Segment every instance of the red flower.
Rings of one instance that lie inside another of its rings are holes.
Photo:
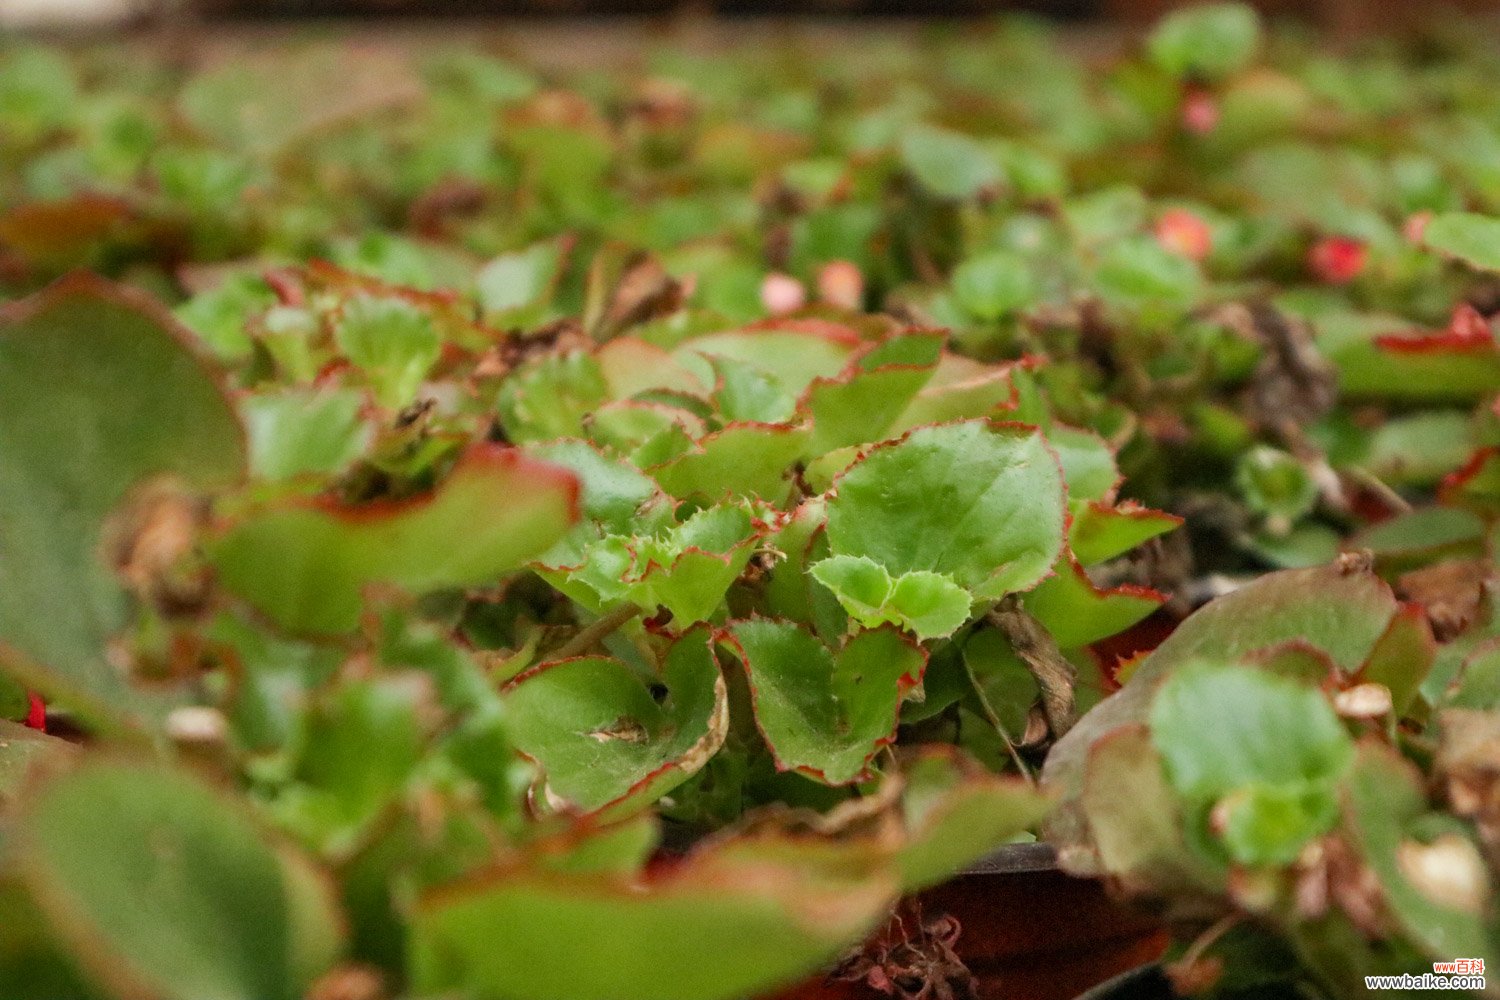
[[[1368,261],[1368,249],[1362,241],[1345,236],[1330,236],[1319,240],[1309,249],[1307,263],[1310,270],[1323,282],[1338,285],[1347,284],[1362,272]]]

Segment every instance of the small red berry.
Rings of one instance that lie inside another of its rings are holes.
[[[1323,282],[1338,285],[1347,284],[1363,271],[1368,261],[1368,249],[1362,241],[1345,236],[1331,236],[1319,240],[1309,249],[1307,261],[1309,269]]]

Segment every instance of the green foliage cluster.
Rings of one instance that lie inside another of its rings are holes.
[[[1184,932],[1179,979],[1201,991],[1363,995],[1363,976],[1462,956],[1499,958],[1500,747],[1500,352],[1491,323],[1500,264],[1500,51],[1463,32],[1341,54],[1293,33],[1265,35],[1248,8],[1215,4],[1170,16],[1137,51],[1086,61],[1035,23],[865,47],[856,61],[785,52],[660,53],[644,72],[558,78],[470,50],[411,58],[318,45],[185,71],[134,55],[12,46],[0,59],[0,308],[0,999],[397,997],[406,1000],[717,1000],[759,995],[826,966],[885,919],[896,897],[938,882],[998,845],[1044,830],[1067,866],[1165,908]],[[54,736],[21,726],[44,698]]]

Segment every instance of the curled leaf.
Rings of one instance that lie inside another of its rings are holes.
[[[605,657],[584,657],[542,664],[516,677],[505,694],[508,729],[517,748],[541,765],[550,795],[573,808],[591,812],[644,808],[698,771],[722,745],[728,728],[727,690],[705,632],[697,629],[679,638],[663,662],[658,691],[623,662]]]

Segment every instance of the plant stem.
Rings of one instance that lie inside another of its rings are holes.
[[[1050,633],[1023,609],[1015,595],[1009,595],[990,612],[988,618],[1009,640],[1015,652],[1035,678],[1041,693],[1043,710],[1054,739],[1060,737],[1073,725],[1075,713],[1074,687],[1075,673],[1073,666],[1062,655]]]
[[[581,655],[587,652],[626,622],[641,614],[643,609],[634,603],[626,602],[583,628],[561,646],[547,654],[547,660],[556,660]]]
[[[987,719],[1001,737],[1009,755],[1022,777],[1034,786],[1037,782],[1035,776],[1019,751],[1009,732],[999,718],[969,664],[965,660],[965,669],[975,694]]]

